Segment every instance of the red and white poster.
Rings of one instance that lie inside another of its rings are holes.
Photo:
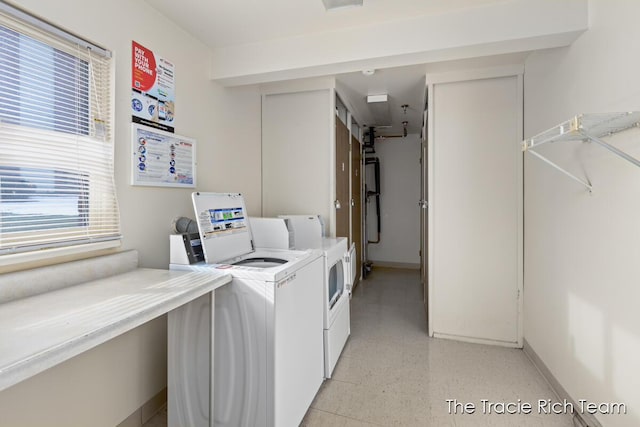
[[[132,96],[131,105],[133,122],[153,127],[170,132],[174,132],[175,122],[175,68],[173,63],[157,55],[152,51],[132,40]]]

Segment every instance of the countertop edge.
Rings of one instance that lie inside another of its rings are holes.
[[[47,348],[42,351],[0,370],[0,392],[16,384],[70,359],[80,354],[138,327],[147,322],[165,314],[218,288],[232,281],[231,275],[224,275],[211,275],[211,280],[205,284],[189,290],[167,301],[163,301],[137,311],[133,310],[129,316],[117,320],[112,323],[94,330],[88,330],[85,334],[79,335],[70,340],[63,341],[58,345]],[[185,271],[186,275],[191,274]]]

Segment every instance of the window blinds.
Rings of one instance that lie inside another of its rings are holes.
[[[119,216],[113,177],[113,155],[111,105],[111,61],[109,53],[19,11],[0,2],[0,255],[51,247],[89,243],[120,238]]]

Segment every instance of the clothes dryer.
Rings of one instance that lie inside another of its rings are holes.
[[[347,249],[347,238],[323,238],[321,242],[321,249],[323,254],[324,264],[323,309],[324,374],[325,378],[331,378],[334,369],[350,334],[350,298],[348,278],[350,261]]]
[[[323,316],[324,328],[323,334],[324,348],[324,372],[325,378],[331,378],[334,369],[350,334],[350,293],[354,274],[355,250],[348,250],[348,241],[346,237],[331,238],[323,237],[324,227],[319,215],[282,215],[278,216],[288,222],[295,250],[314,248],[322,251],[324,262],[324,277],[323,296],[324,312]]]

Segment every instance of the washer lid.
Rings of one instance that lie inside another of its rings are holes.
[[[196,192],[191,194],[206,263],[216,263],[253,252],[252,237],[243,196],[238,193],[212,193]]]

